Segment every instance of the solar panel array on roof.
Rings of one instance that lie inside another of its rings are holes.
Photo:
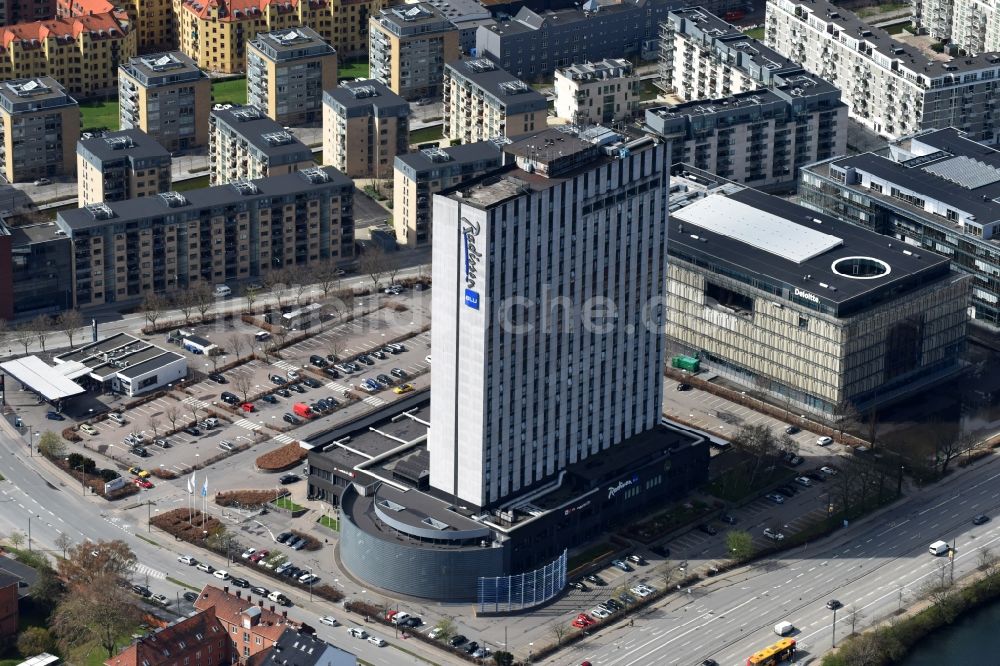
[[[968,189],[974,189],[1000,181],[1000,170],[990,165],[963,155],[927,165],[924,170]]]
[[[692,203],[672,213],[672,217],[770,253],[792,262],[800,264],[843,244],[843,239],[806,226],[815,222],[800,223],[753,207],[740,201],[718,194],[713,194]]]

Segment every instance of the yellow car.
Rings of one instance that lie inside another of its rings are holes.
[[[143,479],[150,477],[150,473],[146,470],[139,468],[135,467],[131,467],[128,471],[132,474],[139,477]]]
[[[98,433],[97,429],[90,424],[84,423],[79,426],[79,430],[89,435],[97,435]]]
[[[403,384],[394,388],[393,391],[397,394],[403,394],[414,390],[414,385],[406,383],[408,384]]]

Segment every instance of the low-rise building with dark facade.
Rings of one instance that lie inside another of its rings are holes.
[[[73,307],[72,288],[73,257],[72,244],[67,237],[49,223],[24,226],[9,226],[0,219],[0,319],[29,318],[38,314],[54,314]]]
[[[625,444],[569,466],[559,482],[493,509],[469,507],[429,485],[429,455],[425,444],[430,415],[428,391],[420,391],[376,413],[309,437],[309,495],[341,507],[341,561],[354,576],[396,593],[455,602],[476,600],[482,612],[509,610],[506,602],[491,597],[489,591],[538,568],[551,567],[550,574],[565,581],[565,550],[595,538],[649,508],[680,498],[706,479],[708,446],[701,438],[665,425],[643,433]]]

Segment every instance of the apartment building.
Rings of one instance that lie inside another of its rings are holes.
[[[374,80],[363,80],[343,83],[334,89],[325,91],[323,97],[323,163],[332,165],[351,178],[368,178],[385,179],[391,176],[394,157],[408,152],[410,107],[406,100],[392,92],[385,84]]]
[[[76,145],[78,206],[107,201],[114,201],[152,196],[171,189],[171,154],[154,139],[140,130],[133,129],[109,133],[80,140]]]
[[[815,161],[841,155],[847,151],[847,109],[835,87],[810,73],[800,72],[783,78],[780,83],[768,88],[739,93],[725,98],[694,101],[678,105],[650,108],[645,111],[645,128],[667,142],[672,163],[686,163],[736,182],[767,190],[795,190],[799,169]]]
[[[0,29],[0,79],[10,79],[50,77],[58,81],[71,95],[82,97],[112,94],[116,90],[119,64],[126,61],[137,53],[137,39],[129,18],[122,10],[9,25]]]
[[[188,56],[179,52],[169,52],[132,58],[120,67],[119,81],[120,129],[141,129],[172,152],[202,146],[207,143],[208,119],[212,96],[210,79]]]
[[[954,268],[973,276],[970,310],[973,322],[993,328],[1000,327],[1000,217],[1000,152],[975,141],[954,129],[928,131],[893,141],[886,150],[832,159],[807,166],[801,171],[800,194],[803,205],[890,237],[919,256],[943,255],[950,258]]]
[[[671,187],[684,186],[686,193],[672,197],[668,239],[666,331],[671,354],[699,357],[702,368],[802,410],[828,417],[842,414],[847,404],[862,412],[896,402],[948,379],[962,370],[961,352],[965,342],[970,278],[950,269],[950,259],[931,252],[913,252],[906,243],[885,243],[885,237],[782,199],[737,185],[685,165],[675,165]]]
[[[136,37],[136,53],[129,54],[156,52],[176,47],[173,23],[171,0],[127,0],[122,3],[114,3],[109,0],[56,0],[54,14],[60,17],[69,18],[118,12],[123,20],[130,26]],[[51,18],[51,13],[44,18]]]
[[[50,77],[28,78],[0,82],[0,146],[4,147],[0,155],[0,172],[9,183],[29,181],[40,178],[74,173],[76,168],[74,149],[80,134],[80,116],[78,102],[67,93],[59,83]]]
[[[297,27],[283,30],[259,34],[247,44],[247,103],[261,110],[269,117],[284,126],[297,126],[319,124],[322,118],[322,92],[337,85],[337,52],[317,33],[309,27]]]
[[[0,219],[0,318],[7,320],[32,318],[40,314],[54,315],[73,307],[72,264],[72,244],[65,235],[49,223],[12,226]]]
[[[56,13],[56,3],[52,0],[4,0],[0,15],[4,20],[3,25],[51,19]]]
[[[879,134],[893,140],[926,129],[955,127],[977,141],[996,142],[1000,136],[992,108],[1000,102],[1000,90],[994,82],[1000,77],[1000,53],[986,53],[943,60],[933,57],[913,46],[896,40],[884,30],[867,25],[853,14],[824,0],[767,0],[766,37],[768,45],[840,88],[852,118]]]
[[[220,589],[212,585],[206,585],[193,604],[197,612],[213,609],[215,617],[223,633],[229,637],[229,664],[262,664],[286,631],[290,629],[297,631],[302,627],[300,622],[288,619],[287,610],[276,611],[275,606],[261,597],[254,597],[248,592],[244,595],[242,589],[231,592],[227,585]]]
[[[215,109],[209,115],[209,160],[211,185],[221,185],[236,181],[251,180],[290,173],[315,166],[311,149],[301,142],[281,125],[263,114],[258,108],[249,106]]]
[[[148,292],[169,293],[198,284],[215,284],[261,278],[274,268],[350,261],[354,255],[353,182],[331,167],[315,167],[294,173],[184,192],[165,192],[152,197],[96,204],[59,213],[55,224],[72,241],[74,305],[78,307],[108,303],[140,301]]]
[[[258,33],[280,31],[302,26],[311,27],[344,58],[366,54],[368,47],[369,18],[387,5],[387,0],[344,0],[272,3],[267,0],[242,0],[237,3],[225,3],[218,0],[172,0],[174,17],[177,23],[180,50],[192,58],[202,69],[223,73],[245,72],[247,51],[245,45],[256,38]]]
[[[685,101],[724,98],[734,94],[770,87],[785,76],[803,72],[803,67],[747,35],[731,24],[699,7],[692,7],[671,11],[662,27],[660,44],[659,75],[659,87]]]
[[[371,77],[385,84],[395,93],[408,100],[441,96],[445,64],[460,57],[458,30],[440,10],[427,2],[386,8],[370,18],[369,60]]]
[[[640,80],[630,61],[622,59],[606,59],[599,62],[576,64],[569,67],[557,69],[555,73],[556,116],[572,123],[582,125],[608,123],[631,118],[638,114],[640,98]]]
[[[948,41],[956,47],[974,55],[989,51],[1000,51],[1000,10],[992,0],[911,0],[914,22],[917,27],[925,29],[929,35],[936,39]]]
[[[230,654],[231,638],[224,630],[216,616],[216,608],[207,607],[185,618],[180,619],[137,639],[114,656],[104,660],[105,666],[168,666],[176,664],[186,664],[190,666],[227,666],[231,663]]]
[[[547,127],[548,102],[544,96],[487,58],[449,62],[445,68],[443,107],[444,124],[443,135],[450,140],[468,143],[524,134]]]
[[[480,141],[444,148],[430,148],[397,156],[394,163],[393,216],[396,238],[399,243],[407,247],[419,247],[428,245],[432,239],[432,196],[440,191],[457,186],[500,166],[502,158],[499,142]]]
[[[658,48],[660,27],[670,10],[688,6],[683,0],[636,0],[629,2],[588,2],[581,6],[546,9],[521,6],[512,17],[483,24],[477,28],[476,39],[477,54],[494,60],[503,68],[523,80],[534,81],[551,76],[556,69],[579,63],[599,61],[610,58],[637,57],[652,59]],[[708,0],[699,4],[707,10],[718,14],[744,3],[733,0]]]

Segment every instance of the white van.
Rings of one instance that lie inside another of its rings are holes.
[[[271,601],[279,604],[284,606],[286,605],[290,605],[289,599],[279,591],[272,591],[267,595],[267,599]]]
[[[929,550],[930,554],[937,556],[949,553],[950,548],[949,544],[944,541],[937,541],[929,545]]]
[[[391,624],[398,625],[409,618],[410,614],[404,611],[394,614],[391,619]]]
[[[121,414],[117,413],[110,413],[107,418],[111,421],[121,426],[125,425],[128,421]]]
[[[232,292],[231,288],[224,284],[215,285],[214,294],[217,297],[226,297],[231,296]]]
[[[775,633],[780,636],[786,636],[794,631],[795,627],[791,622],[784,621],[775,625],[773,629]]]
[[[353,637],[361,639],[366,639],[368,636],[367,632],[363,629],[358,627],[353,627],[349,629],[349,634]]]

